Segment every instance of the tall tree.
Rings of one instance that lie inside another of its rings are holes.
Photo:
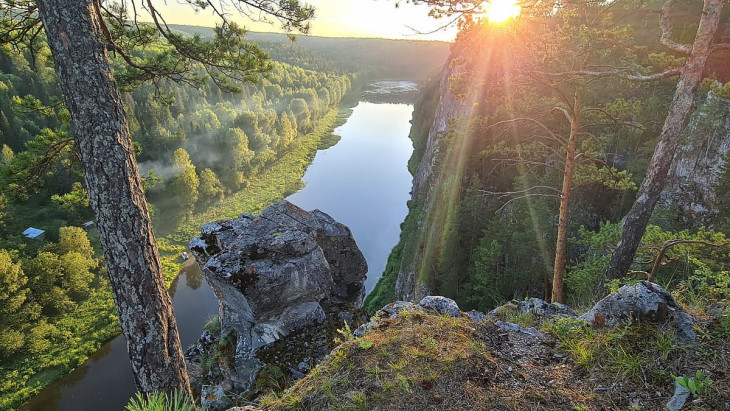
[[[196,168],[190,160],[189,155],[184,148],[179,148],[173,153],[172,166],[176,173],[176,176],[169,180],[169,185],[178,207],[181,215],[187,218],[191,216],[194,210],[195,204],[197,203],[199,195],[198,189],[200,185],[200,181],[196,172]]]
[[[23,334],[16,328],[28,320],[28,316],[24,314],[23,306],[26,302],[29,290],[25,286],[28,280],[21,267],[21,263],[15,261],[16,257],[4,249],[0,249],[0,358],[8,357],[23,347],[24,341]]]
[[[719,24],[724,0],[705,0],[696,36],[693,45],[679,44],[672,40],[672,27],[669,14],[677,0],[668,0],[663,6],[661,18],[661,27],[662,31],[661,42],[674,52],[688,55],[681,72],[675,93],[655,150],[648,167],[646,176],[641,185],[632,208],[624,218],[622,235],[607,267],[603,281],[620,277],[626,274],[631,265],[654,208],[668,179],[668,173],[682,133],[685,128],[694,103],[695,94],[703,77],[703,71],[710,55],[714,50],[730,48],[730,44],[712,44]]]
[[[108,50],[113,50],[127,63],[127,69],[118,75],[125,84],[133,85],[166,77],[183,83],[200,84],[205,80],[195,69],[200,62],[216,84],[227,90],[238,89],[230,80],[253,80],[271,67],[261,49],[243,42],[243,30],[226,20],[228,6],[248,16],[272,16],[280,21],[285,29],[306,30],[314,11],[296,0],[254,0],[188,1],[194,9],[210,8],[223,20],[212,43],[198,37],[188,38],[172,32],[150,0],[115,3],[98,0],[3,0],[1,8],[0,41],[27,48],[32,54],[42,46],[43,31],[54,59],[56,73],[71,117],[71,131],[81,158],[90,204],[95,214],[123,334],[126,338],[133,371],[138,388],[143,392],[161,391],[191,393],[169,295],[165,288],[156,244],[119,91],[109,63]],[[157,32],[170,46],[166,59],[145,59],[145,54],[131,54],[136,46],[158,41]],[[137,11],[143,9],[151,15],[153,26],[139,23]]]
[[[606,91],[596,92],[598,88],[605,88],[618,78],[634,81],[654,81],[677,75],[680,71],[674,68],[646,76],[636,59],[631,31],[624,18],[637,11],[635,2],[628,0],[605,2],[588,0],[554,3],[523,1],[524,14],[513,21],[492,29],[491,24],[473,20],[473,15],[483,11],[485,2],[413,0],[430,4],[435,16],[454,16],[462,19],[462,33],[466,34],[463,43],[469,43],[469,30],[485,26],[494,33],[486,47],[493,46],[487,55],[495,61],[494,56],[503,54],[505,76],[495,76],[497,63],[476,65],[483,78],[507,85],[505,109],[508,119],[491,124],[511,131],[520,142],[517,146],[517,157],[520,162],[545,168],[558,166],[562,179],[560,190],[542,185],[511,192],[487,193],[502,196],[509,194],[519,197],[556,195],[559,199],[559,206],[551,291],[551,299],[555,302],[565,302],[564,278],[566,265],[571,196],[577,180],[587,183],[604,181],[607,186],[628,188],[626,174],[620,174],[592,152],[601,133],[615,132],[618,127],[642,127],[629,119],[621,118],[607,109],[612,100],[606,99]],[[525,151],[544,152],[547,162],[525,161]],[[533,93],[539,101],[539,106],[525,110],[527,96]],[[521,103],[514,103],[513,92],[522,94]],[[468,76],[470,89],[474,87],[473,78]],[[472,45],[477,50],[485,45]]]
[[[121,325],[126,340],[136,382],[141,391],[178,391],[190,394],[186,368],[170,299],[163,280],[157,247],[139,175],[121,98],[108,61],[106,45],[101,34],[102,28],[93,4],[87,0],[38,0],[37,5],[54,59],[56,71],[71,117],[71,130],[80,153],[91,207],[94,211]]]

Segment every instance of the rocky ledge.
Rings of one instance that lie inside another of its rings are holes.
[[[367,264],[349,229],[318,209],[308,213],[285,200],[265,209],[259,217],[245,214],[236,219],[212,222],[202,225],[201,236],[190,241],[191,249],[220,302],[218,323],[208,326],[196,345],[186,352],[195,380],[202,390],[201,398],[208,409],[226,408],[229,393],[243,393],[256,389],[257,378],[264,372],[266,379],[279,378],[289,381],[303,377],[306,372],[329,353],[335,332],[345,322],[355,327],[365,320],[365,314],[360,309],[363,301]]]
[[[483,410],[672,409],[729,409],[727,364],[727,322],[720,317],[727,314],[724,305],[712,305],[706,313],[694,312],[696,319],[682,309],[665,289],[649,281],[621,287],[581,315],[563,304],[552,304],[536,298],[510,302],[486,314],[476,311],[462,312],[454,301],[444,297],[428,296],[417,302],[397,301],[385,306],[354,332],[354,336],[341,344],[316,369],[285,392],[260,398],[256,406],[240,409],[269,411],[294,409],[441,410]],[[691,393],[673,380],[671,375],[705,379],[704,388]],[[695,334],[695,330],[702,330],[702,341]]]

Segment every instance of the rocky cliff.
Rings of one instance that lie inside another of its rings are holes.
[[[713,226],[713,219],[717,214],[717,197],[715,189],[730,148],[730,100],[709,94],[707,99],[695,109],[673,163],[670,171],[671,179],[663,194],[662,202],[665,207],[673,210],[684,219],[683,223],[695,226],[700,225]]]
[[[413,180],[412,198],[417,198],[422,192],[430,190],[429,181],[433,176],[436,164],[441,152],[441,142],[449,130],[450,121],[467,115],[470,104],[463,98],[458,98],[452,91],[450,79],[459,75],[458,69],[452,67],[452,57],[446,63],[440,77],[439,88],[439,101],[427,139],[425,152],[419,164]]]
[[[472,100],[454,94],[451,80],[459,75],[459,67],[451,56],[446,63],[440,77],[438,104],[432,119],[425,119],[432,121],[425,145],[425,150],[419,162],[413,177],[412,200],[425,205],[423,214],[417,217],[417,224],[422,235],[401,239],[408,244],[403,247],[415,250],[411,257],[402,259],[395,286],[395,297],[402,300],[411,301],[429,294],[425,284],[418,280],[419,261],[423,261],[423,254],[426,248],[424,243],[430,240],[428,231],[433,222],[427,221],[428,209],[428,204],[433,202],[436,197],[434,190],[438,185],[436,182],[440,164],[446,154],[443,142],[447,137],[453,121],[468,116]]]
[[[218,323],[207,328],[197,345],[186,352],[199,384],[203,386],[202,399],[208,408],[223,408],[228,402],[223,392],[244,393],[254,388],[261,371],[289,380],[299,378],[328,353],[336,330],[346,322],[355,326],[363,320],[361,310],[367,265],[349,229],[319,210],[307,212],[284,200],[265,209],[259,217],[245,214],[236,219],[212,222],[202,225],[201,236],[190,241],[190,248],[220,301]]]

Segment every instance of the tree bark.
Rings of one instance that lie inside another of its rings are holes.
[[[701,19],[693,46],[681,73],[669,112],[660,135],[659,142],[648,167],[647,174],[638,191],[637,198],[628,214],[624,217],[622,236],[612,256],[600,285],[606,281],[624,276],[629,269],[654,208],[668,179],[668,172],[676,151],[682,132],[685,128],[694,103],[694,96],[702,79],[702,74],[711,50],[713,38],[719,23],[723,0],[705,0]]]
[[[582,106],[582,90],[576,90],[574,98],[574,104],[572,117],[570,120],[571,128],[566,151],[565,163],[560,201],[559,216],[556,245],[556,253],[554,267],[551,301],[565,304],[564,278],[566,263],[568,229],[570,200],[572,189],[576,155],[577,141],[581,131],[580,126]]]
[[[165,288],[157,248],[132,146],[131,137],[116,82],[113,77],[99,24],[91,0],[38,0],[37,5],[54,59],[56,72],[71,116],[71,130],[80,154],[91,206],[97,218],[97,225],[122,330],[126,340],[137,387],[144,393],[155,391],[170,392],[174,390],[190,395],[189,383],[170,298]]]

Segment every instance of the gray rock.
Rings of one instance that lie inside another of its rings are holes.
[[[513,323],[506,322],[500,321],[496,321],[495,324],[502,329],[506,331],[518,332],[530,335],[541,339],[544,338],[544,335],[538,331],[535,327],[525,328]]]
[[[302,373],[306,373],[309,368],[308,359],[305,359],[297,365],[297,370]]]
[[[400,312],[408,310],[413,310],[417,309],[417,306],[411,302],[403,301],[397,301],[387,305],[382,308],[376,313],[375,317],[381,318],[386,316],[390,318],[390,319],[394,319]]]
[[[660,204],[678,215],[682,224],[689,226],[698,226],[703,225],[711,229],[717,221],[718,209],[717,205],[720,200],[717,190],[719,185],[723,167],[727,167],[728,154],[730,150],[730,100],[708,93],[707,98],[695,108],[677,150],[676,159],[672,163],[667,183],[659,200]]]
[[[298,380],[304,378],[305,376],[305,374],[295,369],[291,368],[290,371],[290,373],[294,380]]]
[[[727,304],[722,301],[717,301],[719,302],[712,303],[706,306],[705,312],[712,316],[713,319],[718,319],[725,314],[728,308]]]
[[[502,313],[509,310],[514,310],[523,313],[531,313],[539,317],[548,318],[558,317],[563,318],[575,318],[579,315],[573,309],[566,305],[559,303],[550,303],[538,298],[531,298],[523,301],[513,300],[501,306],[496,308],[488,313],[486,317],[495,318]]]
[[[265,209],[259,217],[244,213],[234,220],[222,220],[204,224],[201,228],[201,236],[190,241],[190,248],[204,272],[207,280],[218,296],[222,339],[228,336],[236,343],[230,367],[220,365],[222,380],[231,381],[234,390],[247,391],[264,363],[259,354],[281,340],[285,341],[283,353],[269,356],[287,364],[298,364],[308,350],[322,356],[328,352],[327,333],[341,327],[343,318],[360,323],[367,264],[349,229],[321,211],[307,212],[284,200]],[[303,342],[301,350],[293,350],[298,343],[289,339],[299,339]]]
[[[314,327],[324,323],[326,319],[326,314],[318,302],[305,302],[292,307],[288,307],[281,315],[277,323],[277,327],[281,329],[285,336],[308,327]]]
[[[233,405],[233,401],[226,395],[222,385],[209,385],[202,387],[200,401],[201,399],[201,404],[204,409],[213,411],[224,410]]]
[[[484,321],[487,317],[484,313],[474,310],[470,310],[472,311],[466,312],[464,314],[475,322],[479,322]]]
[[[691,395],[690,390],[684,387],[675,381],[674,386],[675,390],[673,395],[669,402],[665,406],[671,411],[678,411],[682,409]]]
[[[646,281],[642,281],[635,285],[625,285],[616,292],[609,295],[600,301],[586,313],[578,318],[598,326],[614,327],[633,321],[664,322],[668,321],[673,324],[676,332],[676,340],[681,343],[695,343],[696,335],[693,329],[694,319],[682,309],[668,292],[659,285]]]
[[[353,336],[357,338],[362,338],[366,333],[366,332],[374,327],[375,323],[372,319],[370,322],[361,325],[356,329],[353,332]]]
[[[376,314],[371,318],[369,322],[363,324],[353,331],[353,335],[357,338],[363,337],[367,331],[375,327],[377,324],[378,319],[383,318],[395,319],[397,315],[404,311],[418,310],[423,309],[411,302],[403,301],[396,301],[385,306],[376,312]]]
[[[440,314],[446,314],[452,317],[461,317],[462,313],[455,301],[446,297],[440,296],[425,296],[418,305],[424,308],[431,309],[435,311]]]

